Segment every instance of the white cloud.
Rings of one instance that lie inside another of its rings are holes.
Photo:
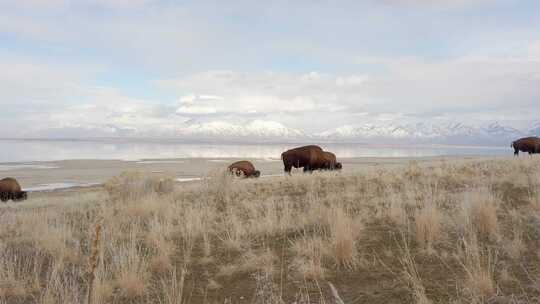
[[[89,85],[87,77],[94,75],[98,70],[92,67],[78,66],[63,67],[59,65],[53,66],[46,64],[33,62],[24,58],[14,57],[4,57],[0,61],[0,106],[2,110],[0,114],[0,137],[30,137],[53,133],[46,130],[63,130],[64,134],[87,136],[94,130],[102,135],[114,129],[131,130],[141,129],[151,133],[159,133],[161,129],[181,121],[174,113],[174,107],[168,107],[149,100],[129,97],[114,88]]]
[[[456,8],[480,6],[491,6],[499,4],[511,4],[516,2],[516,0],[383,0],[383,3],[398,5],[414,5],[427,7],[440,8]]]
[[[352,75],[354,76],[341,77],[337,77],[336,81],[336,85],[339,87],[350,86],[355,86],[360,85],[368,81],[370,79],[366,76],[362,76]]]
[[[8,1],[0,1],[0,7],[15,8],[42,8],[40,9],[47,8],[52,8],[63,7],[67,5],[72,1],[68,0],[26,0],[12,1],[6,0]]]
[[[0,121],[6,122],[0,124],[3,128],[7,125],[20,127],[26,124],[29,116],[39,112],[44,116],[51,111],[62,111],[71,105],[85,103],[87,97],[92,95],[100,89],[90,85],[85,85],[85,81],[98,73],[99,67],[80,65],[66,65],[42,63],[19,56],[10,56],[0,52],[0,108]]]
[[[264,115],[276,113],[294,113],[335,112],[345,110],[346,100],[338,100],[342,98],[350,98],[345,95],[339,96],[339,91],[347,91],[347,87],[357,87],[362,85],[367,78],[362,75],[336,76],[312,72],[304,74],[272,73],[240,73],[232,71],[212,71],[193,75],[185,78],[162,80],[156,82],[159,87],[166,89],[171,89],[177,92],[195,92],[180,97],[180,104],[177,113],[182,114],[253,114]]]
[[[177,114],[182,115],[203,115],[214,114],[218,112],[218,111],[215,107],[209,106],[198,106],[194,105],[196,106],[180,106],[176,111]]]
[[[330,75],[317,72],[302,74],[278,73],[239,73],[231,71],[205,72],[178,79],[162,80],[157,82],[160,87],[174,90],[179,93],[187,91],[196,93],[181,98],[178,114],[205,114],[220,115],[256,113],[262,115],[270,115],[280,113],[297,113],[301,115],[314,116],[323,114],[328,119],[332,119],[333,114],[346,113],[350,114],[369,113],[399,113],[410,116],[441,115],[468,116],[482,112],[486,116],[505,113],[509,116],[515,116],[523,112],[540,114],[538,103],[540,96],[540,86],[538,75],[540,64],[528,57],[510,59],[493,57],[477,58],[465,57],[441,62],[428,61],[415,58],[395,59],[386,58],[383,62],[387,72],[383,74]],[[219,98],[201,98],[205,93]]]
[[[158,1],[154,0],[87,0],[83,2],[85,2],[88,4],[99,5],[97,6],[116,8],[121,8],[140,7],[148,5]]]
[[[510,60],[502,58],[488,58],[480,59],[459,59],[442,62],[432,62],[421,60],[397,60],[387,64],[388,72],[385,76],[370,80],[364,93],[370,99],[379,99],[381,104],[373,105],[372,109],[378,109],[385,112],[398,111],[409,114],[419,114],[432,112],[451,113],[456,115],[474,112],[483,112],[506,111],[510,114],[520,110],[526,109],[538,112],[537,100],[540,96],[538,80],[534,76],[540,67],[540,62],[536,62],[526,58]]]
[[[25,0],[11,1],[0,1],[0,7],[23,9],[55,9],[80,6],[95,6],[107,8],[122,8],[139,7],[147,5],[158,1],[154,0]]]
[[[530,60],[532,60],[540,62],[540,40],[538,41],[534,41],[529,43],[527,50],[527,55]]]

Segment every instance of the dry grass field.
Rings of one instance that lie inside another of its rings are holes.
[[[354,173],[334,172],[243,180],[231,177],[224,172],[214,171],[204,181],[178,184],[166,177],[157,178],[135,173],[126,173],[109,181],[104,188],[4,206],[0,209],[0,303],[374,303],[540,303],[540,157],[461,162],[439,162],[422,165],[412,162],[401,168],[377,167]]]

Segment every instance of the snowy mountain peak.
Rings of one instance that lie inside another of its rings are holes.
[[[293,129],[288,128],[282,124],[278,122],[272,121],[254,120],[246,125],[246,129],[250,131],[251,133],[255,133],[261,136],[284,136],[288,137],[295,136],[302,136],[304,135],[301,131]]]
[[[496,135],[514,134],[518,134],[521,132],[520,131],[514,128],[502,125],[498,122],[494,122],[489,124],[483,129],[485,130],[489,133]]]
[[[504,125],[498,122],[492,122],[479,126],[470,125],[457,121],[425,121],[427,122],[406,123],[384,122],[356,125],[347,125],[317,134],[322,139],[334,141],[363,141],[376,139],[390,142],[397,141],[443,143],[456,143],[489,144],[502,143],[523,135],[526,133],[512,127]],[[540,133],[540,127],[534,131]]]
[[[193,124],[179,130],[180,135],[189,137],[194,136],[212,137],[231,138],[253,138],[257,139],[274,138],[293,138],[306,136],[301,131],[289,128],[278,122],[272,121],[254,120],[244,124],[234,124],[229,122],[221,121],[206,122]]]

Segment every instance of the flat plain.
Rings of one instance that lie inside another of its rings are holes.
[[[182,179],[199,178],[203,177],[210,171],[225,167],[229,164],[241,159],[235,158],[225,158],[216,157],[212,158],[189,158],[167,159],[143,159],[134,161],[114,160],[102,160],[90,159],[53,161],[0,163],[0,175],[14,177],[20,182],[23,188],[31,189],[42,189],[49,185],[84,185],[101,184],[125,171],[135,171],[143,173],[148,176],[159,176],[166,174]],[[386,168],[394,166],[403,166],[413,159],[419,163],[425,163],[443,160],[450,160],[454,162],[460,162],[486,159],[485,156],[472,156],[418,157],[372,157],[338,158],[344,165],[344,172],[357,172],[375,166],[382,166]],[[278,158],[249,158],[264,176],[283,175],[283,162]]]

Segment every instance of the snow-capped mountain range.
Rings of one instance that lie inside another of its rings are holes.
[[[445,121],[443,122],[436,122],[406,123],[402,124],[391,122],[374,124],[348,125],[344,126],[317,134],[318,137],[334,141],[358,141],[381,140],[387,142],[409,142],[432,143],[463,144],[502,144],[523,136],[534,135],[540,135],[540,122],[527,128],[520,129],[497,122],[491,122],[484,124],[476,125],[459,122],[454,122]]]
[[[176,124],[144,126],[118,125],[67,126],[47,130],[38,137],[94,137],[161,138],[165,137],[188,141],[200,141],[225,142],[229,141],[250,143],[257,142],[330,142],[367,143],[450,144],[487,145],[506,145],[518,138],[526,136],[540,136],[540,121],[516,127],[511,124],[494,121],[483,123],[468,123],[456,121],[433,121],[409,122],[381,121],[343,126],[317,133],[309,133],[296,129],[288,127],[279,122],[264,120],[253,120],[236,122],[226,121],[192,122]]]
[[[178,136],[190,138],[196,137],[208,139],[235,139],[261,141],[259,140],[278,141],[302,141],[345,142],[363,142],[368,143],[374,141],[388,143],[424,143],[494,145],[505,144],[520,137],[532,135],[540,136],[540,122],[534,123],[524,128],[518,128],[498,122],[490,122],[482,124],[469,124],[453,121],[406,123],[386,122],[370,123],[354,125],[346,125],[327,131],[316,133],[307,133],[297,129],[289,128],[278,122],[257,120],[244,124],[235,124],[227,122],[217,122],[199,123],[188,126],[179,130]]]

